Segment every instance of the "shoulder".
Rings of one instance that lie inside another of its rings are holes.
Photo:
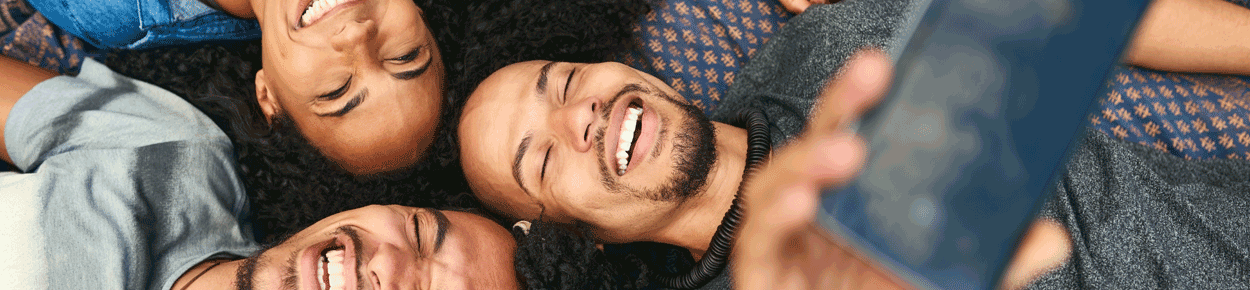
[[[28,172],[39,163],[58,154],[106,148],[115,149],[138,148],[155,144],[187,141],[191,144],[210,145],[214,148],[231,148],[230,141],[211,119],[181,98],[161,88],[116,74],[92,60],[87,60],[78,77],[62,76],[40,83],[18,101],[6,123],[5,134],[7,149],[18,167]]]

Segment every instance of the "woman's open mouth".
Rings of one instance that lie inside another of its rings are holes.
[[[312,0],[305,9],[301,15],[298,28],[302,28],[310,25],[330,14],[332,12],[339,8],[351,3],[359,2],[361,0]]]

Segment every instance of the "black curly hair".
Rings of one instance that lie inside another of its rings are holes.
[[[362,177],[346,172],[312,146],[285,115],[266,120],[255,99],[254,76],[261,67],[259,41],[206,43],[202,45],[158,48],[140,51],[109,51],[101,60],[117,72],[163,87],[182,97],[206,113],[234,142],[240,173],[250,202],[258,240],[269,244],[335,213],[371,204],[397,204],[420,207],[447,208],[482,208],[466,184],[459,162],[456,127],[463,102],[479,82],[498,69],[516,62],[539,59],[576,62],[603,62],[638,46],[632,32],[637,22],[649,10],[655,0],[413,0],[422,9],[441,52],[446,70],[445,97],[436,138],[422,161],[408,169]],[[518,276],[533,289],[636,289],[646,284],[646,269],[630,255],[611,255],[598,250],[588,233],[574,228],[541,225],[527,238],[518,239]],[[566,269],[570,272],[551,272],[544,269]]]
[[[207,43],[203,45],[168,47],[139,51],[116,50],[105,53],[103,63],[120,73],[163,87],[186,99],[207,114],[234,142],[239,171],[252,206],[256,237],[265,242],[303,228],[331,214],[371,204],[399,204],[424,207],[477,207],[477,201],[468,192],[455,157],[441,152],[454,152],[454,143],[435,141],[422,161],[410,168],[369,176],[354,176],[338,166],[308,142],[288,117],[283,116],[267,119],[261,112],[255,97],[254,76],[261,67],[260,41]],[[464,66],[455,52],[460,50],[460,38],[463,34],[463,17],[468,5],[457,1],[413,0],[423,11],[440,50],[452,52],[442,55],[448,74],[458,73]],[[439,117],[439,125],[450,124],[455,115],[446,108]],[[444,108],[457,101],[449,94],[444,99]]]
[[[255,100],[254,83],[255,72],[261,68],[259,41],[207,43],[203,45],[170,47],[139,51],[118,50],[105,53],[103,62],[118,72],[165,88],[186,99],[210,116],[234,142],[242,178],[252,205],[258,239],[265,241],[298,230],[336,212],[376,203],[442,208],[449,207],[476,208],[481,206],[468,191],[459,162],[454,128],[464,99],[479,82],[495,70],[515,62],[534,59],[553,59],[569,61],[608,61],[610,57],[635,46],[631,31],[639,18],[650,9],[647,0],[503,0],[465,1],[413,0],[422,10],[443,56],[447,76],[445,97],[436,138],[422,161],[410,168],[369,176],[355,176],[343,170],[313,147],[286,117],[266,119]]]

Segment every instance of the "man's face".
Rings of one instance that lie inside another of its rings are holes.
[[[463,167],[475,193],[489,207],[515,218],[528,219],[543,218],[562,223],[584,223],[590,225],[601,239],[608,242],[627,242],[662,225],[668,213],[681,205],[684,199],[702,191],[709,171],[716,158],[712,125],[699,109],[682,102],[675,91],[656,78],[618,63],[582,64],[532,61],[512,65],[499,70],[481,84],[467,102],[459,129]]]
[[[305,137],[323,153],[345,169],[356,174],[368,174],[393,170],[414,164],[422,157],[434,138],[443,99],[444,68],[440,52],[419,8],[410,0],[275,0],[267,2],[263,14],[258,16],[262,29],[262,68],[256,79],[258,101],[266,116],[272,118],[281,112],[289,115]]]
[[[514,289],[518,287],[513,266],[515,243],[506,230],[488,219],[468,213],[395,206],[370,206],[333,215],[303,230],[276,246],[248,259],[237,273],[239,289],[332,289]]]

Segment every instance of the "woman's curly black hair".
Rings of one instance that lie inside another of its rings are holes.
[[[579,225],[570,226],[539,221],[534,221],[527,231],[514,226],[511,231],[517,242],[517,251],[514,262],[518,280],[525,289],[584,289],[588,290],[609,289],[640,289],[647,285],[646,277],[647,267],[633,255],[622,259],[611,259],[598,248],[588,227]]]
[[[478,83],[498,69],[516,62],[539,59],[576,62],[603,62],[638,46],[632,31],[640,18],[648,12],[654,0],[413,0],[422,9],[441,52],[446,71],[445,96],[435,140],[420,163],[404,170],[366,177],[352,176],[323,155],[301,135],[290,119],[282,115],[266,120],[255,99],[254,76],[261,67],[259,41],[209,43],[202,45],[160,48],[140,51],[112,51],[105,54],[102,62],[120,73],[163,87],[183,97],[210,116],[234,143],[241,176],[250,202],[258,240],[271,243],[334,213],[371,204],[398,204],[410,206],[442,208],[482,208],[466,184],[459,162],[456,129],[462,104]],[[646,269],[628,254],[621,258],[599,251],[586,230],[541,224],[527,237],[518,238],[517,270],[519,278],[533,289],[635,289],[645,285]]]
[[[368,177],[356,177],[342,169],[304,139],[292,121],[284,116],[268,119],[262,114],[255,97],[254,77],[261,66],[260,41],[211,43],[192,46],[166,47],[140,51],[112,51],[105,54],[103,62],[116,71],[167,89],[184,98],[210,116],[234,143],[240,174],[252,206],[257,239],[267,242],[288,233],[294,232],[335,213],[371,204],[399,204],[424,207],[475,207],[479,204],[467,191],[452,142],[436,139],[423,160],[410,168]],[[449,51],[442,58],[448,75],[460,73],[465,68],[458,54],[468,4],[458,1],[413,0],[421,9],[441,51]],[[439,120],[440,132],[456,115],[450,104],[458,103],[453,94],[446,94]]]

